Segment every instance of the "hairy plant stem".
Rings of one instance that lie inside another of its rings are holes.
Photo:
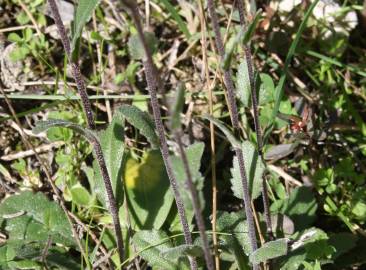
[[[252,252],[256,250],[257,246],[256,233],[254,224],[253,215],[250,202],[251,200],[248,187],[248,183],[245,168],[242,149],[235,146],[235,152],[238,160],[242,182],[243,194],[244,206],[247,219]],[[230,68],[223,71],[224,81],[227,91],[227,95],[229,110],[230,110],[231,120],[234,130],[236,136],[238,136],[240,131],[239,117],[235,99],[235,90]],[[219,26],[218,19],[215,8],[213,0],[208,0],[207,3],[208,7],[208,11],[211,18],[212,27],[214,31],[215,35],[215,41],[217,49],[219,55],[221,60],[224,59],[225,52]],[[253,265],[253,269],[258,269],[258,265]]]
[[[198,193],[194,184],[191,172],[185,151],[183,145],[181,138],[182,136],[180,129],[179,131],[175,132],[175,138],[178,145],[180,154],[183,164],[187,179],[186,182],[188,188],[191,194],[192,203],[194,211],[197,224],[202,241],[203,248],[205,260],[206,262],[206,266],[208,270],[214,270],[214,264],[212,256],[210,250],[208,240],[206,234],[206,230],[203,217],[202,215],[202,211],[200,206],[199,197]]]
[[[148,89],[151,99],[151,105],[153,112],[154,120],[160,143],[160,148],[170,183],[175,199],[181,224],[183,229],[183,232],[186,244],[191,245],[192,243],[192,238],[187,219],[184,207],[178,187],[177,181],[172,169],[171,160],[169,154],[169,150],[165,136],[165,132],[162,120],[157,97],[157,89],[158,85],[157,72],[154,65],[149,47],[147,45],[142,27],[136,2],[132,0],[122,0],[122,2],[128,10],[137,30],[138,35],[143,47],[145,54],[145,58],[143,61],[143,65],[145,69],[145,73]],[[190,261],[191,269],[197,269],[197,265],[196,260],[192,257],[190,257]]]
[[[253,116],[256,135],[257,141],[258,154],[263,163],[266,164],[263,155],[263,140],[261,128],[259,122],[259,118],[258,101],[256,89],[256,82],[254,72],[254,65],[252,60],[252,56],[250,48],[250,45],[243,45],[243,48],[248,69],[249,80],[250,80],[251,97],[253,112]],[[268,195],[267,182],[265,177],[263,175],[262,182],[262,195],[264,210],[267,234],[270,240],[274,239],[272,228],[272,225],[269,208],[269,199]],[[244,29],[247,28],[246,23],[244,11],[244,4],[243,0],[237,0],[237,7],[239,12],[240,22],[241,25]]]
[[[95,127],[94,119],[90,101],[89,101],[84,81],[82,77],[79,65],[75,62],[73,62],[71,48],[69,39],[67,36],[66,31],[59,13],[59,11],[55,0],[49,0],[50,7],[52,12],[55,23],[67,56],[71,66],[75,82],[76,82],[78,91],[81,98],[82,103],[84,112],[86,116],[87,122],[89,128],[94,129]]]
[[[87,124],[90,129],[95,129],[95,124],[91,105],[86,90],[85,83],[82,77],[79,65],[75,62],[73,62],[70,41],[67,36],[66,31],[60,16],[58,7],[57,6],[55,0],[49,0],[49,2],[53,17],[65,51],[72,68],[74,79],[77,85],[77,88],[82,101],[83,109],[86,115]],[[124,259],[124,251],[122,233],[118,213],[118,206],[113,191],[111,181],[109,176],[101,146],[97,139],[93,143],[93,147],[105,186],[110,210],[112,216],[114,228],[116,236],[117,247],[120,261],[122,263]]]

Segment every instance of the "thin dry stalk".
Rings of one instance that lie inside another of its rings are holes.
[[[175,199],[183,231],[186,244],[192,245],[192,237],[189,228],[183,203],[178,188],[176,178],[173,172],[169,154],[169,150],[165,136],[164,126],[161,117],[157,95],[157,88],[159,84],[158,81],[157,72],[154,66],[150,50],[147,46],[136,2],[132,0],[121,0],[129,12],[136,28],[145,53],[145,58],[143,62],[148,89],[151,97],[151,107],[152,107],[155,125],[160,142],[160,148],[170,183]],[[190,257],[191,269],[197,269],[197,264],[194,258]]]
[[[212,195],[212,235],[214,248],[215,260],[215,269],[220,270],[220,261],[218,249],[218,237],[216,232],[217,220],[217,192],[216,169],[216,162],[215,145],[214,124],[210,121],[210,137],[211,157],[210,161],[211,169]],[[210,80],[208,63],[207,56],[206,30],[206,21],[205,21],[203,5],[201,0],[198,1],[200,11],[199,13],[200,17],[201,31],[201,43],[203,60],[206,80],[206,87],[208,91],[209,105],[210,116],[213,114],[213,98],[212,87],[210,87]]]
[[[101,81],[102,87],[103,89],[105,86],[105,75],[103,63],[102,53],[102,49],[98,41],[96,44],[97,51],[98,67]],[[105,99],[105,103],[107,114],[109,124],[112,120],[112,114],[110,101],[107,99],[106,101]],[[96,19],[95,13],[94,11],[92,18],[94,31],[98,32],[97,24]],[[106,90],[105,91],[104,89],[103,94],[106,95],[108,94]]]
[[[245,211],[248,223],[249,234],[251,245],[252,252],[256,250],[257,246],[256,233],[253,218],[253,214],[250,205],[251,200],[250,197],[248,186],[247,176],[246,175],[244,162],[243,153],[241,149],[235,146],[235,152],[238,159],[239,166],[241,178],[242,180],[243,196]],[[239,116],[236,104],[235,95],[235,91],[234,84],[232,78],[231,69],[223,70],[224,82],[227,90],[228,104],[232,123],[236,136],[238,136],[240,131]],[[209,14],[211,18],[212,27],[214,31],[215,35],[215,41],[218,53],[221,59],[224,59],[224,53],[225,55],[224,47],[220,31],[218,20],[213,0],[207,0]],[[253,269],[258,269],[258,265],[253,265]]]
[[[89,128],[94,129],[95,125],[93,114],[91,107],[90,101],[87,94],[84,80],[82,78],[80,70],[78,63],[73,61],[72,56],[71,48],[69,39],[67,36],[66,31],[60,16],[58,8],[56,4],[55,0],[49,0],[50,7],[62,42],[69,61],[71,65],[75,82],[76,82],[78,91],[82,101],[83,109],[86,115],[87,123]],[[122,263],[124,259],[124,251],[121,227],[119,219],[117,203],[113,191],[112,186],[108,172],[100,143],[96,140],[93,144],[94,151],[96,156],[97,162],[101,171],[102,178],[105,186],[108,199],[109,206],[113,221],[114,228],[116,236],[117,246],[120,262]]]
[[[34,27],[35,28],[38,35],[40,36],[41,34],[41,32],[37,23],[37,22],[32,14],[22,0],[19,0],[19,4],[26,14],[32,23]]]

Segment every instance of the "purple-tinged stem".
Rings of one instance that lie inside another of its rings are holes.
[[[242,182],[243,194],[244,206],[247,219],[252,252],[256,250],[257,246],[256,233],[254,223],[253,215],[251,207],[251,200],[248,187],[248,183],[244,164],[243,153],[241,149],[235,146],[235,152],[238,160]],[[240,131],[239,118],[237,107],[235,99],[235,90],[230,68],[225,70],[223,70],[224,80],[225,85],[227,90],[228,104],[231,115],[231,119],[234,130],[237,137]],[[217,49],[219,55],[221,60],[224,59],[225,52],[224,47],[217,16],[213,0],[208,0],[207,2],[209,14],[211,18],[212,27],[214,31],[215,35],[215,41]],[[258,265],[253,265],[253,269],[258,269]]]
[[[143,62],[148,89],[150,96],[151,107],[152,107],[155,125],[158,135],[160,143],[160,148],[170,183],[175,199],[181,224],[183,229],[183,232],[186,244],[191,245],[192,243],[192,239],[182,199],[178,187],[177,181],[172,169],[171,160],[169,154],[169,150],[165,136],[165,132],[161,116],[157,94],[158,81],[157,76],[157,72],[154,65],[149,47],[147,46],[136,3],[135,1],[126,0],[122,0],[122,2],[129,11],[136,28],[145,53],[145,58]],[[197,265],[196,260],[192,257],[190,257],[190,261],[191,269],[193,270],[197,269]]]
[[[258,152],[260,158],[265,165],[265,161],[263,155],[263,140],[261,128],[259,122],[258,98],[257,97],[256,86],[254,72],[254,65],[252,60],[252,56],[250,48],[248,45],[243,45],[243,48],[248,69],[249,80],[250,80],[251,97],[253,112],[254,123],[257,140],[257,144]],[[268,192],[266,179],[263,175],[262,184],[262,195],[264,210],[266,225],[267,234],[270,240],[274,239],[273,235],[271,217],[270,217]],[[241,26],[245,29],[246,27],[246,22],[244,12],[244,5],[243,0],[238,0],[237,2]]]
[[[179,147],[180,156],[181,156],[184,168],[187,178],[186,183],[191,194],[192,202],[193,207],[197,224],[202,241],[203,248],[205,260],[206,262],[206,266],[208,270],[214,270],[214,264],[212,256],[210,253],[210,250],[206,234],[206,230],[202,213],[199,200],[199,196],[195,186],[193,180],[191,172],[185,151],[184,152],[183,144],[181,139],[182,135],[180,131],[175,133],[175,138],[177,143]]]
[[[53,15],[54,20],[61,38],[65,52],[71,65],[75,82],[76,82],[78,91],[82,101],[83,109],[86,115],[87,124],[90,129],[95,129],[95,124],[90,102],[86,90],[85,83],[82,77],[79,65],[72,60],[72,55],[70,41],[67,36],[66,31],[60,16],[59,10],[55,1],[56,0],[49,0],[50,7]],[[113,191],[111,182],[106,165],[101,146],[98,140],[93,141],[93,147],[105,186],[110,210],[112,216],[114,228],[116,236],[117,246],[120,262],[122,263],[124,259],[124,251],[121,227],[118,214],[118,206]]]

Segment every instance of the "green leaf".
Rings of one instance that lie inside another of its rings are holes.
[[[132,240],[135,245],[137,250],[142,258],[146,260],[151,267],[158,269],[170,269],[175,270],[182,269],[179,262],[162,257],[161,254],[167,251],[173,247],[172,243],[168,236],[165,232],[161,231],[151,230],[153,231],[140,231],[135,233]]]
[[[121,190],[122,186],[120,185],[118,180],[121,179],[121,172],[124,149],[122,144],[124,136],[122,123],[123,123],[121,116],[115,115],[113,120],[106,132],[101,132],[100,137],[100,142],[113,189],[117,202],[121,204],[123,200],[123,191]],[[33,132],[37,134],[53,127],[63,127],[72,129],[83,136],[93,145],[99,141],[98,136],[93,131],[71,122],[63,120],[49,120],[47,121],[41,121],[37,122]],[[106,207],[107,195],[105,189],[104,182],[101,175],[99,166],[95,160],[93,163],[93,167],[95,171],[95,181],[96,187],[95,191],[99,199]]]
[[[274,241],[271,241],[266,243],[261,247],[253,252],[249,257],[250,261],[254,264],[258,264],[264,262],[271,259],[286,255],[288,251],[288,239],[284,238],[280,239],[278,239]]]
[[[283,206],[281,210],[281,213],[286,215],[292,219],[295,225],[296,231],[302,230],[310,226],[316,218],[315,214],[317,209],[317,204],[314,195],[312,191],[309,187],[301,186],[303,187],[298,187],[293,190],[290,194],[289,198],[285,201]]]
[[[16,46],[9,54],[11,61],[16,62],[22,60],[26,58],[30,51],[28,47],[24,46]]]
[[[246,60],[243,60],[239,66],[238,68],[237,77],[237,81],[238,93],[240,100],[244,106],[244,107],[248,107],[249,105],[249,101],[251,93],[251,88],[250,79],[248,71],[248,65]]]
[[[204,143],[194,143],[185,149],[186,154],[193,182],[197,191],[198,191],[201,209],[205,208],[204,207],[204,201],[203,196],[201,192],[203,187],[203,178],[200,172],[201,162],[202,157],[204,149]],[[180,157],[176,156],[171,156],[171,160],[174,174],[176,178],[182,201],[183,201],[186,212],[188,223],[192,222],[194,216],[194,212],[191,195],[189,191],[186,187],[186,174],[184,168],[183,163]],[[181,225],[177,216],[176,215],[175,221],[172,222],[171,226],[172,230],[181,231]]]
[[[171,108],[171,128],[173,131],[181,128],[180,114],[182,113],[183,108],[185,99],[184,98],[185,93],[185,89],[183,84],[179,84],[177,88],[177,91],[175,95],[175,99],[174,103]]]
[[[7,266],[7,262],[12,260],[13,258],[8,259],[7,255],[8,247],[7,245],[4,245],[0,246],[0,267],[2,269],[1,267],[3,267]],[[4,269],[8,269],[9,268],[4,268]]]
[[[268,74],[262,73],[260,75],[260,80],[261,82],[259,92],[259,99],[258,101],[260,105],[264,105],[266,104],[274,101],[274,92],[275,88],[274,83],[272,79]]]
[[[223,70],[228,70],[230,67],[232,58],[234,51],[239,43],[243,40],[244,32],[245,34],[245,29],[243,28],[242,27],[235,37],[234,41],[231,43],[230,44],[229,48],[227,49],[222,62],[221,66]]]
[[[53,120],[42,121],[38,121],[32,131],[34,134],[38,134],[47,130],[51,128],[58,127],[68,128],[75,131],[83,136],[93,145],[96,140],[97,142],[97,137],[95,133],[92,131],[79,125],[69,121],[61,120],[57,119],[53,119]]]
[[[105,160],[106,165],[118,206],[123,203],[123,198],[124,194],[123,189],[123,185],[121,185],[123,169],[123,162],[125,157],[124,144],[124,121],[122,115],[119,113],[115,113],[112,122],[108,125],[107,129],[100,132],[99,137],[101,146]],[[99,199],[103,204],[106,208],[107,196],[103,179],[100,170],[95,161],[94,167],[95,169],[95,191]]]
[[[77,259],[72,257],[74,256],[70,256],[69,252],[62,253],[60,252],[50,250],[52,251],[50,252],[46,259],[48,265],[54,267],[56,268],[54,269],[67,270],[77,270],[81,269],[81,266],[79,262],[74,260]]]
[[[0,269],[44,269],[41,267],[44,263],[42,260],[42,256],[44,256],[44,252],[45,246],[48,242],[38,243],[28,243],[24,241],[19,241],[16,244],[13,240],[8,240],[4,245],[0,247]],[[52,246],[48,248],[45,260],[47,263],[48,267],[64,270],[76,270],[81,269],[79,263],[75,261],[74,257],[70,256],[69,252],[64,249],[60,247]]]
[[[10,42],[21,42],[22,40],[22,39],[18,34],[14,33],[10,33],[8,37],[7,37]]]
[[[141,60],[145,59],[145,52],[144,47],[137,33],[133,35],[131,35],[128,41],[128,47],[131,58],[135,60]],[[145,41],[150,50],[150,54],[154,54],[157,48],[158,42],[157,38],[155,37],[154,33],[148,32],[144,32]]]
[[[203,252],[201,247],[197,245],[190,245],[184,244],[179,246],[171,248],[161,253],[162,257],[174,261],[176,261],[181,258],[187,256],[201,257],[203,256]]]
[[[53,243],[58,243],[63,245],[76,247],[70,226],[64,213],[58,204],[50,201],[41,193],[33,193],[25,190],[18,195],[14,195],[4,200],[0,205],[0,223],[4,225],[4,229],[7,233],[9,240],[20,240],[25,243],[35,242],[39,242],[43,244],[51,237]]]
[[[260,18],[261,18],[261,14],[262,10],[260,8],[256,13],[254,19],[247,29],[242,28],[236,36],[233,43],[231,44],[226,53],[222,62],[222,67],[225,71],[226,70],[230,67],[232,56],[238,44],[241,43],[242,45],[246,45],[249,42],[253,35],[258,23]]]
[[[159,140],[155,132],[155,127],[153,122],[151,118],[147,113],[142,111],[135,106],[127,105],[122,105],[119,109],[119,111],[126,119],[129,123],[140,131],[142,135],[144,135],[151,144],[153,148],[158,148],[159,144]]]
[[[79,3],[76,9],[75,18],[73,24],[73,33],[72,37],[71,46],[72,51],[74,51],[75,47],[76,47],[77,41],[81,36],[82,30],[85,25],[90,19],[94,11],[98,4],[99,4],[100,0],[79,0]]]
[[[262,184],[262,176],[265,167],[263,163],[258,156],[258,154],[253,144],[247,141],[243,142],[241,147],[242,149],[246,174],[248,180],[248,184],[251,197],[252,200],[256,199],[260,195]],[[243,199],[242,179],[241,178],[239,166],[237,157],[235,156],[233,160],[233,166],[231,170],[232,177],[231,180],[232,188],[234,195],[238,198]]]
[[[212,122],[215,125],[223,132],[225,136],[229,141],[233,147],[239,147],[240,149],[241,145],[240,142],[236,139],[234,135],[224,124],[224,123],[217,119],[216,119],[209,115],[206,115],[202,117]]]
[[[79,205],[86,206],[90,205],[93,201],[93,199],[88,190],[79,183],[71,187],[70,191],[72,198],[73,202]]]
[[[33,32],[31,28],[26,28],[23,33],[25,41],[28,42],[32,39],[33,36]]]
[[[40,263],[35,262],[31,260],[21,260],[19,261],[14,261],[10,263],[9,262],[9,266],[15,269],[19,269],[19,270],[23,269],[27,270],[32,269],[37,270],[41,270],[42,268]]]
[[[71,129],[61,128],[53,128],[48,130],[47,131],[47,138],[52,141],[62,141],[67,142],[71,140],[73,136],[73,132]],[[57,119],[64,120],[72,122],[76,122],[77,120],[75,116],[75,113],[73,113],[69,111],[53,111],[49,112],[48,117],[50,119]]]
[[[103,37],[101,36],[99,32],[92,31],[91,34],[91,38],[97,41],[101,42],[103,41]]]
[[[140,163],[131,157],[128,158],[125,164],[124,175],[125,185],[129,211],[132,225],[137,229],[159,229],[165,221],[171,209],[174,199],[170,186],[169,180],[167,176],[163,160],[159,150],[153,150],[144,153],[144,154]]]
[[[316,229],[316,233],[309,239],[305,240],[304,243],[304,247],[306,252],[306,256],[309,260],[313,260],[330,258],[336,251],[334,247],[330,245],[329,246],[328,239],[329,239],[326,233],[320,229]]]
[[[249,25],[246,32],[243,40],[243,44],[247,44],[249,42],[253,35],[261,17],[262,10],[260,9],[258,9],[253,20]]]
[[[174,21],[177,23],[180,30],[185,36],[187,40],[189,40],[191,36],[191,35],[187,27],[187,23],[183,21],[182,17],[180,16],[178,12],[175,8],[170,2],[169,0],[159,0],[165,7],[171,15]]]
[[[219,238],[222,243],[221,248],[229,252],[234,255],[237,268],[241,270],[248,269],[248,257],[246,256],[251,250],[250,242],[248,232],[248,226],[246,221],[244,217],[244,211],[228,213],[219,211],[217,214],[217,225],[216,230],[220,232],[224,232],[226,234],[219,234]]]
[[[334,250],[327,242],[328,236],[321,230],[316,228],[312,228],[299,233],[297,233],[293,236],[294,240],[289,248],[288,254],[284,256],[277,259],[278,265],[275,269],[283,269],[287,270],[298,269],[302,269],[301,266],[304,261],[307,260],[325,259],[330,257]]]

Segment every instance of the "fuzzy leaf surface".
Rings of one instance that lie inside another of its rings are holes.
[[[195,143],[184,149],[186,154],[193,182],[199,195],[199,200],[201,209],[204,209],[204,201],[202,192],[203,184],[203,178],[200,172],[201,162],[202,157],[204,149],[204,143]],[[188,223],[192,222],[194,215],[194,211],[193,207],[191,194],[187,187],[186,182],[187,178],[181,158],[177,156],[171,156],[173,171],[176,177],[176,178],[181,196],[186,212]],[[182,229],[177,215],[175,219],[172,223],[171,227],[178,231]]]
[[[251,87],[249,75],[248,70],[248,65],[246,60],[244,59],[240,64],[238,68],[237,77],[237,85],[238,91],[237,91],[240,100],[244,106],[244,107],[248,107],[251,93]]]
[[[249,258],[252,263],[254,264],[258,264],[274,258],[286,255],[288,251],[288,240],[285,238],[281,238],[283,239],[278,239],[274,241],[271,241],[266,243],[261,247],[256,250],[251,254]]]
[[[265,167],[263,163],[260,159],[256,150],[252,143],[245,141],[241,146],[243,154],[245,168],[248,181],[248,185],[252,201],[260,195],[262,183],[262,176]],[[239,165],[236,155],[233,160],[233,166],[231,169],[232,178],[231,179],[232,188],[234,195],[238,198],[243,199],[242,179],[241,179]]]
[[[158,269],[170,269],[175,270],[182,269],[186,269],[187,265],[185,265],[181,262],[176,260],[170,260],[160,255],[168,250],[174,246],[166,233],[162,231],[150,230],[152,231],[139,231],[135,233],[132,240],[135,245],[138,252],[140,252],[140,256],[146,260],[151,267]]]
[[[122,105],[119,109],[119,111],[126,119],[130,124],[140,131],[142,135],[146,137],[146,138],[151,144],[153,148],[158,148],[159,144],[159,141],[156,133],[155,132],[155,126],[153,121],[149,115],[145,112],[141,111],[140,109],[135,106],[127,105]]]
[[[47,130],[54,127],[59,127],[68,128],[78,133],[84,137],[92,144],[97,140],[97,138],[96,134],[92,131],[79,125],[69,121],[57,119],[51,119],[53,120],[42,121],[38,121],[32,131],[33,133],[38,134]]]
[[[67,246],[75,246],[75,244],[70,225],[67,220],[65,214],[62,210],[59,205],[52,201],[50,201],[41,193],[33,193],[29,191],[24,191],[17,195],[14,195],[5,199],[0,205],[0,222],[4,227],[9,239],[13,241],[20,240],[28,243],[33,242],[38,242],[45,243],[50,236],[54,244],[57,243]]]
[[[73,24],[73,34],[71,43],[72,49],[73,51],[77,43],[77,41],[81,36],[82,30],[87,22],[89,21],[94,11],[98,4],[99,4],[100,0],[81,0],[77,1],[79,2],[77,7]]]
[[[225,233],[224,235],[220,235],[220,241],[222,241],[222,245],[221,248],[234,256],[237,269],[244,270],[248,269],[248,258],[246,254],[249,254],[250,250],[250,242],[248,234],[248,226],[244,216],[243,212],[233,212],[231,213],[218,211],[217,216],[217,231]]]
[[[165,258],[175,261],[183,257],[188,256],[200,257],[203,256],[203,252],[201,247],[197,245],[192,245],[182,244],[184,245],[177,246],[169,249],[161,253],[161,255]]]
[[[124,144],[124,123],[123,116],[118,112],[114,114],[112,122],[109,125],[106,130],[102,131],[98,134],[106,165],[112,185],[113,191],[115,195],[118,205],[122,204],[124,196],[123,187],[121,184],[122,178],[123,162],[125,157]],[[95,191],[99,199],[103,204],[106,207],[107,196],[104,183],[99,167],[94,160],[95,184]]]

